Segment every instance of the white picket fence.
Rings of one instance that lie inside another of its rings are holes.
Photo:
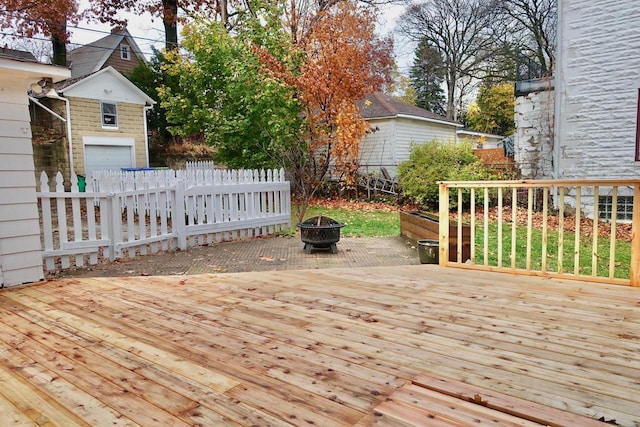
[[[157,170],[130,172],[114,171],[101,171],[87,177],[85,191],[79,193],[76,175],[71,175],[71,192],[65,191],[62,173],[56,175],[54,189],[50,189],[48,176],[43,172],[41,176],[39,197],[41,216],[44,266],[49,271],[98,263],[102,258],[111,260],[178,248],[184,250],[193,246],[270,234],[290,227],[290,187],[283,170],[214,170],[210,168],[193,168],[185,170]]]

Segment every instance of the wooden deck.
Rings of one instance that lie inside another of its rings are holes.
[[[527,420],[485,417],[483,423],[469,414],[482,412],[416,387],[427,378],[449,379],[459,387],[479,387],[501,396],[555,408],[566,412],[627,426],[640,426],[640,289],[418,265],[397,267],[266,272],[194,276],[81,279],[55,281],[0,291],[0,425],[87,426],[276,425],[378,425],[382,426],[435,425],[532,425]]]

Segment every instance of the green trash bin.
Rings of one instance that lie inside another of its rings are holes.
[[[418,253],[421,264],[439,264],[439,240],[418,240]]]
[[[86,177],[83,175],[77,175],[77,179],[78,191],[81,192],[85,192],[86,186]]]

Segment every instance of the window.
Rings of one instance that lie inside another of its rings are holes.
[[[102,127],[117,128],[118,124],[117,117],[117,107],[116,103],[110,102],[104,102],[104,100],[101,104]]]
[[[633,196],[619,196],[617,198],[617,211],[616,220],[631,221],[633,212]],[[599,218],[605,220],[611,220],[612,210],[612,204],[613,196],[599,196]]]
[[[124,45],[120,45],[120,47],[121,59],[126,60],[130,60],[130,56],[129,47],[130,46],[122,44]]]

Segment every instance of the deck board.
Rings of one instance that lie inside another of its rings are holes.
[[[566,412],[628,426],[640,426],[640,288],[421,266],[261,272],[191,276],[64,279],[0,291],[0,411],[9,424],[63,426],[86,425],[261,425],[354,425],[399,426],[422,425],[472,425],[475,418],[494,425],[528,425],[505,415],[495,424],[495,414],[436,392],[418,389],[410,383],[422,374],[445,378]]]

